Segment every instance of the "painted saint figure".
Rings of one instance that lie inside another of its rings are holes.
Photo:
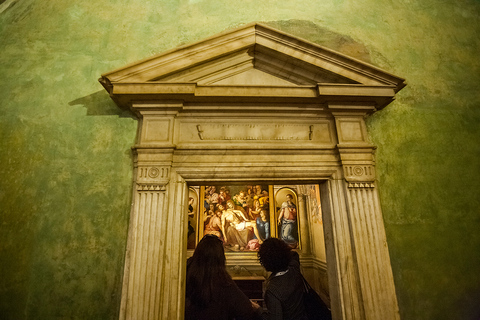
[[[256,224],[260,238],[261,241],[263,241],[270,237],[270,223],[268,217],[267,211],[263,209],[260,212],[260,217],[259,215],[256,219]]]
[[[221,231],[222,223],[221,224],[221,219],[224,209],[223,205],[218,205],[218,209],[212,214],[205,227],[204,233],[205,235],[210,234],[217,236],[218,238],[222,240],[223,238]]]
[[[187,244],[187,249],[191,249],[195,248],[195,229],[194,224],[195,214],[193,204],[194,206],[194,199],[193,197],[189,197],[188,208],[188,223]]]
[[[290,194],[286,194],[286,201],[283,202],[279,213],[278,219],[278,223],[280,226],[280,238],[287,243],[290,247],[296,247],[298,243],[297,213],[296,205],[292,201],[294,197]]]

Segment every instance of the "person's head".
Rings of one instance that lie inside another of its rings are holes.
[[[288,201],[292,201],[293,200],[293,196],[292,195],[288,193],[287,195],[286,193],[286,198]]]
[[[217,206],[217,211],[223,212],[225,209],[224,205],[220,204]]]
[[[235,202],[234,204],[233,200],[228,200],[227,203],[227,207],[231,208],[229,209],[234,209],[235,207]]]
[[[287,270],[291,257],[291,248],[283,241],[277,238],[267,238],[261,245],[257,255],[262,266],[268,271],[274,273]]]
[[[198,244],[196,248],[192,257],[193,261],[215,268],[218,266],[225,266],[225,257],[223,244],[221,240],[217,236],[213,235],[205,235],[202,239]]]

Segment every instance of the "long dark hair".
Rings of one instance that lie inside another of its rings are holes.
[[[226,266],[226,260],[222,241],[217,237],[213,235],[206,235],[198,244],[193,255],[189,260],[187,265],[186,286],[186,298],[190,300],[190,303],[203,307],[212,302],[215,292],[221,292],[221,287],[233,283],[231,276],[227,273]]]

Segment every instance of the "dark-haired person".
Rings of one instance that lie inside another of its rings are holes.
[[[185,320],[227,320],[231,319],[240,320],[259,319],[260,307],[256,304],[252,303],[248,298],[238,287],[227,272],[226,267],[226,260],[222,241],[217,237],[213,235],[206,235],[198,244],[193,255],[187,262],[186,289]]]
[[[283,241],[277,238],[269,238],[262,243],[258,252],[258,257],[260,262],[265,269],[271,273],[266,283],[266,289],[264,294],[264,298],[267,309],[262,315],[263,319],[274,320],[280,319],[299,320],[307,320],[303,298],[304,288],[303,279],[300,270],[300,265],[298,253],[292,251],[290,246]]]

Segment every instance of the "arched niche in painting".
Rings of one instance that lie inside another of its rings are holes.
[[[319,240],[308,231],[313,222],[321,221],[324,233],[329,292],[334,319],[399,319],[397,303],[375,175],[375,147],[369,142],[364,120],[366,116],[388,105],[405,85],[404,80],[368,64],[260,24],[255,23],[211,37],[193,44],[183,46],[102,75],[100,81],[120,108],[130,108],[139,118],[137,141],[134,147],[134,193],[126,253],[120,319],[178,319],[183,317],[189,210],[189,199],[195,186],[252,184],[294,186],[305,191],[297,193],[298,225],[302,267],[308,271],[321,267],[314,255],[320,251],[315,242]],[[261,273],[261,268],[253,255],[245,252],[228,252],[227,263],[238,269]],[[310,185],[318,185],[318,199],[322,214],[305,208],[314,208],[312,198],[305,198]],[[200,191],[196,205],[200,209],[202,196]]]

